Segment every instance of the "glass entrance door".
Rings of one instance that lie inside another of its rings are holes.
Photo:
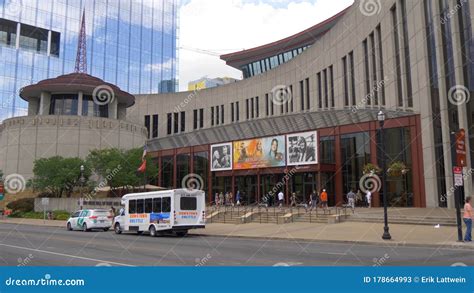
[[[252,204],[256,202],[257,200],[257,176],[255,175],[251,175],[249,176],[239,176],[235,177],[235,185],[236,191],[235,189],[234,194],[237,194],[237,191],[240,191],[241,204],[246,205]]]

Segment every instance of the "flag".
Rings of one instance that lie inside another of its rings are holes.
[[[146,171],[146,160],[143,160],[141,165],[140,166],[137,170],[138,172],[143,173]]]
[[[146,170],[146,162],[147,148],[145,143],[143,150],[142,160],[142,164],[140,166],[137,171],[141,173],[144,173]]]

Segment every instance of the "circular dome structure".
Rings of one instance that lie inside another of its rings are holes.
[[[28,102],[33,99],[38,99],[41,95],[42,92],[48,92],[52,93],[56,92],[61,93],[70,93],[83,92],[83,94],[95,96],[100,94],[100,90],[107,91],[107,94],[112,96],[119,104],[123,104],[127,108],[134,105],[135,101],[135,97],[127,92],[123,91],[117,86],[90,75],[82,73],[72,73],[70,74],[62,75],[55,78],[43,80],[35,84],[24,87],[20,91],[20,97]]]

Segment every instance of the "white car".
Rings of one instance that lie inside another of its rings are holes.
[[[112,213],[110,211],[103,209],[83,209],[85,210],[80,210],[73,213],[71,215],[67,222],[67,230],[71,231],[74,230],[81,230],[85,232],[94,229],[100,229],[106,231],[108,231],[112,225],[113,217]]]

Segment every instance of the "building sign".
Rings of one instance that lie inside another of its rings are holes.
[[[462,167],[453,167],[454,181],[454,185],[457,186],[463,186],[463,182]]]
[[[211,171],[217,171],[232,170],[232,143],[224,143],[222,144],[211,145]]]
[[[287,135],[287,165],[291,166],[298,165],[318,164],[318,150],[317,131],[312,131],[310,132],[306,132]]]
[[[456,134],[455,142],[456,160],[456,165],[460,167],[465,167],[466,165],[466,156],[465,135],[465,131],[464,129],[460,129]]]
[[[236,141],[233,144],[233,168],[237,170],[272,167],[283,167],[286,165],[285,144],[285,136],[274,136],[276,137],[271,137],[252,139],[248,140]]]

